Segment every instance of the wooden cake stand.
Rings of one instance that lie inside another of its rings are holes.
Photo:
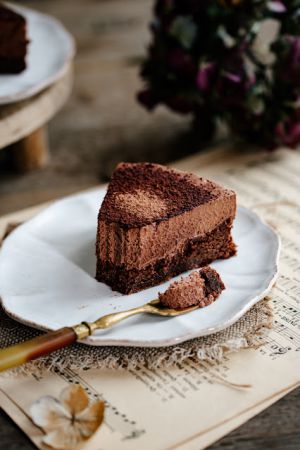
[[[46,164],[49,158],[49,150],[47,136],[47,123],[63,106],[71,93],[73,76],[72,64],[71,63],[63,76],[49,87],[27,100],[22,101],[6,105],[0,105],[0,150],[8,147],[13,155],[13,163],[18,170],[24,172],[41,168]]]

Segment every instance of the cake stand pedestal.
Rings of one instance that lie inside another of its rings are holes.
[[[7,147],[12,153],[13,164],[18,171],[24,172],[39,169],[45,166],[49,158],[49,149],[47,135],[47,123],[63,106],[71,93],[73,76],[72,64],[70,64],[65,74],[57,81],[49,87],[27,100],[6,105],[0,105],[0,150]]]

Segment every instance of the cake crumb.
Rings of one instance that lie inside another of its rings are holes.
[[[225,288],[225,286],[220,276],[217,271],[208,266],[196,271],[192,272],[188,277],[183,277],[178,281],[173,282],[164,293],[159,293],[159,299],[164,306],[175,309],[182,309],[197,305],[201,308],[206,306],[214,302]]]

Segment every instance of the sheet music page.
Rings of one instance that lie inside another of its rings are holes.
[[[281,235],[282,247],[280,262],[280,276],[272,292],[272,298],[276,315],[274,328],[270,334],[269,344],[261,349],[261,353],[272,359],[277,359],[285,353],[296,353],[300,361],[300,210],[300,202],[299,198],[300,186],[300,153],[295,151],[282,151],[264,155],[262,159],[257,158],[257,155],[249,154],[244,157],[245,162],[235,162],[234,154],[226,158],[221,167],[208,169],[208,175],[237,191],[239,204],[245,205],[256,212]]]
[[[141,367],[134,370],[94,370],[78,373],[67,370],[39,378],[35,377],[16,380],[9,378],[0,381],[1,390],[0,403],[15,420],[23,423],[23,427],[32,440],[41,448],[41,432],[24,419],[31,403],[42,395],[57,395],[67,383],[81,383],[92,398],[101,397],[106,401],[105,424],[85,447],[89,450],[130,449],[179,449],[200,450],[249,418],[299,384],[300,380],[300,310],[299,306],[300,282],[300,153],[284,150],[269,154],[238,152],[226,150],[214,152],[203,157],[198,156],[177,164],[177,166],[217,180],[237,191],[239,204],[252,208],[280,233],[283,245],[280,266],[280,276],[271,294],[275,312],[275,327],[268,333],[268,343],[256,349],[240,351],[227,356],[222,364],[210,366],[189,361],[174,368],[159,370],[151,370]],[[233,389],[225,381],[252,384],[250,389]]]

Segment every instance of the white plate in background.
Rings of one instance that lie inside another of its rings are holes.
[[[7,75],[0,74],[0,104],[6,104],[15,102],[26,99],[36,94],[56,81],[64,75],[75,52],[75,47],[74,40],[70,33],[66,30],[60,22],[49,16],[27,8],[8,3],[6,5],[15,10],[25,17],[27,21],[28,35],[30,42],[28,46],[27,60],[27,68],[19,74]]]

